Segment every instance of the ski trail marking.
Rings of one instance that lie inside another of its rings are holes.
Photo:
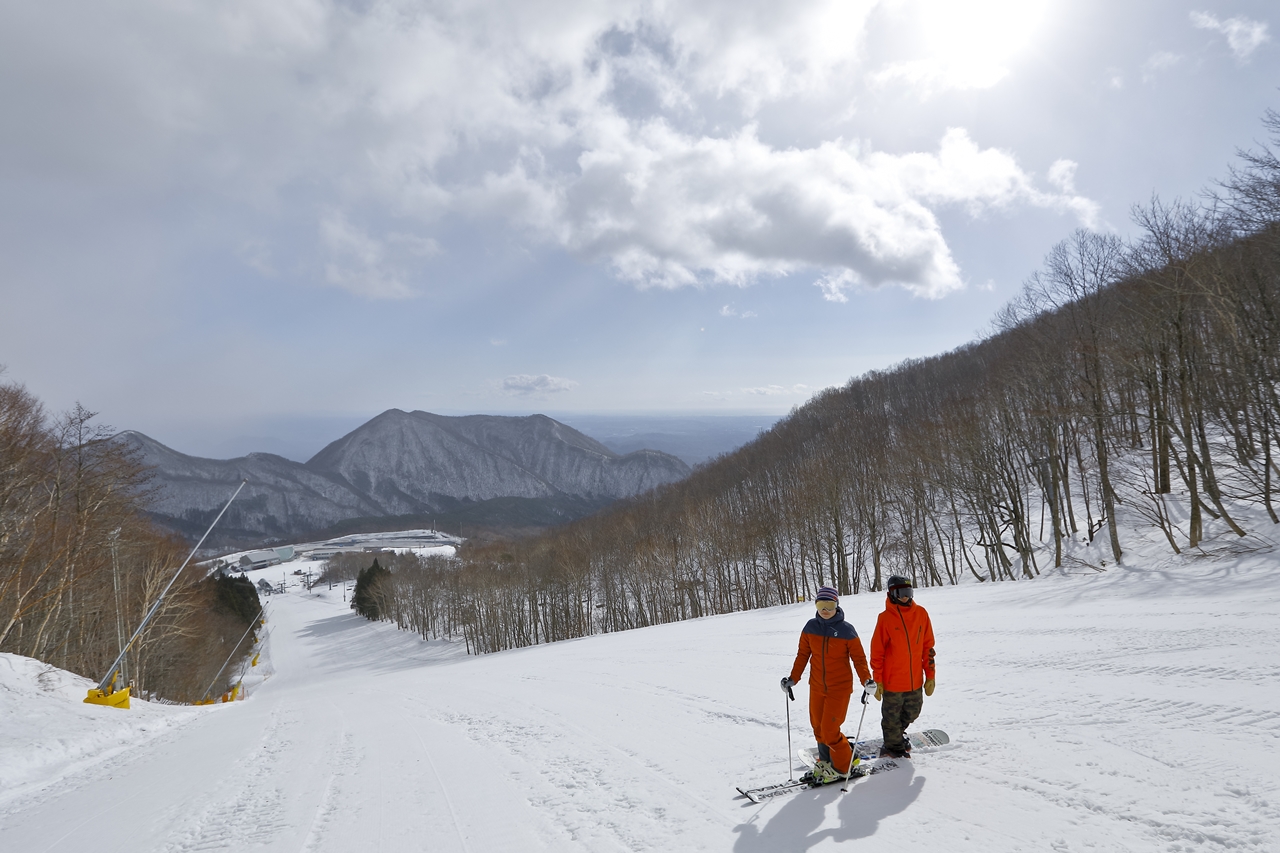
[[[462,831],[457,812],[448,791],[424,741],[421,734],[414,725],[409,725],[420,745],[444,798],[463,850],[470,853],[470,848]],[[401,716],[407,723],[411,722],[408,714],[402,712]]]
[[[110,811],[118,808],[125,803],[135,799],[143,793],[141,787],[136,792],[104,806],[74,825],[61,836],[45,847],[43,853],[47,853],[56,848],[67,838],[86,824],[95,820]],[[169,773],[166,778],[172,778],[176,773]]]
[[[625,757],[637,768],[665,786],[676,791],[680,799],[696,800],[708,813],[717,814],[726,825],[737,825],[729,815],[720,815],[716,806],[666,777],[636,755],[567,721],[567,719],[536,703],[527,702],[528,707],[535,708],[543,713],[549,719],[558,719],[563,728],[577,735],[584,740],[592,741],[601,747],[617,753]]]
[[[272,710],[269,722],[259,738],[259,748],[240,757],[233,766],[249,772],[249,782],[241,782],[242,772],[233,769],[210,795],[204,798],[204,808],[192,819],[185,820],[186,828],[175,828],[162,849],[167,853],[224,849],[240,850],[250,845],[265,845],[290,826],[285,816],[286,794],[280,784],[274,784],[281,758],[293,744],[280,735],[295,721],[278,706]]]
[[[315,850],[320,843],[338,809],[338,792],[340,781],[346,774],[346,769],[351,763],[356,751],[345,714],[334,702],[329,702],[342,718],[342,730],[339,737],[339,746],[331,755],[332,769],[323,791],[318,801],[314,815],[300,850],[305,851]]]
[[[515,714],[479,716],[474,713],[439,711],[433,715],[437,720],[461,731],[469,739],[480,744],[501,743],[512,755],[528,763],[542,783],[530,790],[525,798],[540,813],[544,813],[575,848],[604,849],[616,846],[626,849],[642,849],[655,846],[655,833],[668,840],[667,849],[679,849],[680,830],[672,828],[672,820],[681,827],[709,816],[729,830],[738,824],[736,818],[647,764],[641,757],[577,726],[537,702],[522,700],[523,716],[532,716],[537,722]],[[613,753],[623,758],[614,772],[606,773],[593,761],[577,758],[570,744],[599,753]],[[618,815],[642,816],[647,828],[641,829]],[[477,689],[477,696],[498,697],[495,692]]]

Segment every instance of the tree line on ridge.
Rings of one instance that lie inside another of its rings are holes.
[[[913,360],[822,392],[745,447],[700,467],[685,480],[621,502],[603,512],[528,539],[464,546],[456,559],[404,559],[379,585],[378,615],[426,637],[463,637],[472,652],[485,652],[808,599],[824,584],[848,594],[881,590],[888,574],[906,575],[919,586],[1018,580],[1081,558],[1079,545],[1098,541],[1095,569],[1125,561],[1123,529],[1154,535],[1173,553],[1201,552],[1210,536],[1224,548],[1252,548],[1237,508],[1257,505],[1275,523],[1276,442],[1280,418],[1280,162],[1272,145],[1244,153],[1215,192],[1198,201],[1153,202],[1134,209],[1137,238],[1080,230],[1060,242],[995,321],[989,337],[942,356]],[[1280,146],[1280,114],[1269,112],[1264,123]]]
[[[93,423],[94,414],[79,406],[61,416],[49,417],[36,397],[19,384],[0,382],[0,651],[32,657],[96,680],[103,676],[189,552],[190,545],[156,527],[146,514],[147,472],[130,451],[110,437],[110,431]],[[198,701],[233,651],[246,652],[254,637],[244,634],[258,614],[256,591],[246,579],[205,579],[205,572],[187,569],[124,659],[124,671],[116,686],[133,685],[136,695],[178,701]],[[213,684],[213,692],[221,694],[224,684]]]

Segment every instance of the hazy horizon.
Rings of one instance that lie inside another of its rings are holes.
[[[639,449],[659,450],[676,456],[692,466],[743,445],[784,416],[731,413],[715,414],[583,413],[529,412],[545,415],[563,423],[623,454]],[[258,424],[259,429],[229,433],[213,431],[179,436],[177,442],[127,426],[111,425],[116,429],[138,431],[182,454],[209,459],[233,459],[257,452],[272,453],[303,464],[325,447],[377,416],[380,412],[363,418],[358,416],[265,421]],[[433,412],[449,416],[484,414],[517,417],[528,416],[507,413],[461,412]]]

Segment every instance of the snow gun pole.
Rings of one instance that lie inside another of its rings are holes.
[[[168,592],[243,488],[247,484],[247,480],[243,480],[239,486],[169,582],[160,594],[142,621],[98,685],[97,690],[90,690],[85,702],[92,704],[103,704],[128,708],[128,686],[120,692],[109,689],[126,654],[158,610]],[[116,700],[110,698],[117,693],[123,693],[123,698]]]
[[[257,624],[261,618],[266,606],[259,609],[260,610],[258,615],[254,617],[249,627],[244,634],[237,642],[233,648],[231,653],[217,673],[206,690],[202,695],[201,701],[206,700],[218,679],[231,661],[240,645]]]
[[[789,708],[790,701],[794,701],[794,693],[789,685],[786,691],[786,698],[784,698],[784,706],[786,710],[787,736],[787,759],[789,774],[789,781],[794,781],[791,740],[791,728]]]
[[[860,739],[860,735],[868,704],[869,704],[866,691],[864,686],[861,697],[862,711],[858,727],[853,744],[853,749],[854,753],[850,765],[850,774],[842,786],[841,791],[847,793],[852,775],[852,771],[855,766],[860,763],[860,759],[857,754],[857,750]]]

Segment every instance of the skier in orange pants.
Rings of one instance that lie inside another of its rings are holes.
[[[852,748],[841,731],[854,688],[853,668],[866,689],[874,691],[864,649],[854,627],[845,620],[843,611],[839,608],[837,591],[830,587],[821,587],[816,599],[817,615],[806,624],[802,632],[797,653],[790,676],[781,680],[785,692],[798,681],[807,665],[810,670],[810,720],[818,746],[819,758],[813,771],[815,780],[825,783],[848,777],[852,763]]]

